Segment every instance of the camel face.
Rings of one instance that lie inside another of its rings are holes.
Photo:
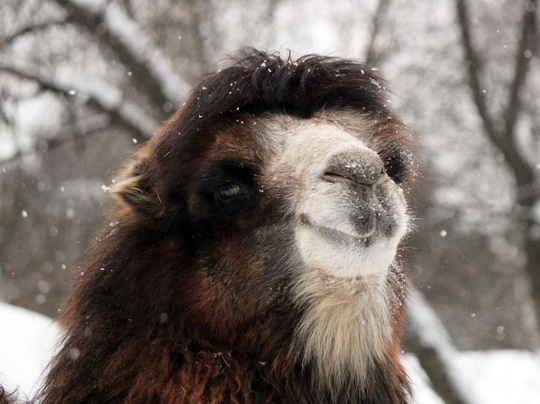
[[[364,129],[351,132],[333,122],[314,120],[305,122],[291,120],[288,125],[281,125],[285,130],[276,129],[273,136],[280,138],[280,149],[268,170],[274,186],[294,188],[294,196],[289,200],[295,213],[295,241],[299,252],[308,270],[319,271],[326,275],[338,278],[369,278],[385,276],[396,254],[398,244],[407,231],[408,216],[402,190],[386,172],[385,163],[370,143],[371,134],[367,121]]]

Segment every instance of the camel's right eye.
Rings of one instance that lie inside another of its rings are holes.
[[[248,210],[253,207],[255,203],[254,192],[254,177],[252,171],[245,167],[238,164],[234,165],[230,163],[219,163],[209,177],[205,178],[200,185],[199,191],[205,199],[217,212],[231,214]]]
[[[218,188],[218,194],[221,199],[225,201],[228,200],[235,198],[235,197],[240,195],[245,194],[245,190],[236,183],[226,183]]]

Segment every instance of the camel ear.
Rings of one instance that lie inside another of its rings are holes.
[[[121,173],[115,184],[111,189],[111,193],[120,204],[126,205],[139,214],[150,219],[155,219],[163,214],[164,207],[160,199],[152,179],[151,171],[148,159],[145,155],[137,154],[127,165]]]

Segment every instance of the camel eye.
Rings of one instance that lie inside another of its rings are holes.
[[[221,162],[210,172],[210,176],[206,177],[200,185],[199,192],[205,199],[218,212],[230,214],[248,210],[254,206],[255,200],[253,193],[254,185],[254,181],[252,171],[243,166],[226,162]]]
[[[398,154],[399,155],[393,155],[389,157],[385,160],[385,170],[387,174],[395,183],[399,184],[403,182],[406,178],[407,174],[406,169],[406,162],[402,156]]]
[[[219,196],[222,200],[229,200],[239,195],[245,194],[245,190],[242,189],[238,184],[234,183],[226,183],[218,188],[218,192]]]

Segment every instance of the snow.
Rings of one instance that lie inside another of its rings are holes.
[[[0,323],[4,326],[0,335],[0,382],[9,392],[18,387],[20,397],[30,397],[35,394],[44,370],[55,349],[60,333],[58,328],[52,319],[15,306],[0,302]],[[461,380],[465,381],[465,387],[477,404],[535,404],[540,402],[540,353],[510,350],[499,351],[459,352],[455,353],[454,362],[461,375]],[[417,404],[442,404],[445,402],[437,396],[430,387],[429,379],[413,354],[404,354],[403,360],[413,382]]]
[[[0,383],[9,393],[19,387],[19,397],[32,397],[37,390],[40,378],[54,351],[56,342],[60,335],[58,328],[52,319],[25,309],[4,303],[0,303],[0,324],[2,324],[2,332],[0,332]]]
[[[460,352],[456,357],[456,363],[461,373],[462,378],[465,382],[465,387],[470,393],[468,395],[475,404],[540,404],[540,352],[533,352],[513,350],[497,350],[495,351],[474,351]],[[430,382],[415,356],[407,353],[404,357],[404,363],[412,379],[418,404],[441,404],[445,403],[429,388]]]
[[[14,120],[17,124],[18,132],[16,136],[23,137],[26,148],[33,144],[36,138],[54,138],[58,133],[62,124],[61,119],[63,111],[62,101],[48,92],[44,92],[34,97],[20,101],[16,110]],[[22,139],[18,139],[19,145]]]
[[[540,403],[540,352],[532,352],[513,350],[504,350],[500,351],[473,351],[461,353],[458,358],[457,362],[462,373],[463,379],[467,381],[467,388],[473,389],[477,404],[502,403],[527,404],[535,404]]]

